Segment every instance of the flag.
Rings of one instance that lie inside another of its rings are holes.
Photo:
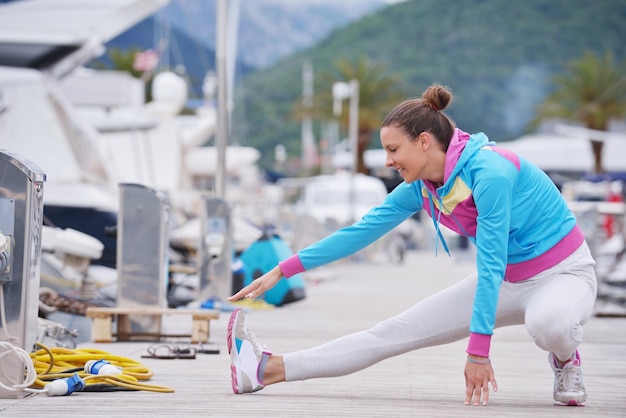
[[[152,49],[147,50],[142,52],[136,52],[133,63],[133,70],[141,72],[152,71],[156,66],[158,62],[159,57],[156,51]]]

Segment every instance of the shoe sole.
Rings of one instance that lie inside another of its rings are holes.
[[[557,405],[564,406],[584,406],[584,401],[585,403],[586,399],[585,397],[582,401],[578,401],[577,399],[572,398],[566,401],[564,399],[563,401],[555,399],[557,403]]]
[[[239,374],[235,365],[238,360],[236,351],[237,350],[233,351],[233,329],[239,313],[243,310],[237,309],[233,311],[230,317],[227,329],[227,344],[228,352],[231,358],[231,381],[232,389],[235,394],[240,394],[240,384],[239,386],[240,379]]]
[[[555,406],[568,407],[583,407],[585,406],[583,402],[579,403],[578,402],[574,400],[571,400],[567,403],[555,403]]]

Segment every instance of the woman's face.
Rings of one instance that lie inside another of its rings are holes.
[[[420,179],[426,178],[426,170],[428,159],[424,142],[420,137],[414,138],[410,138],[403,129],[396,126],[386,126],[381,129],[381,143],[386,152],[386,166],[396,169],[406,183],[410,183]]]

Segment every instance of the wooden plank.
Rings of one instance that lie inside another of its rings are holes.
[[[93,318],[92,323],[92,331],[91,333],[93,342],[112,342],[112,315],[107,315],[105,316],[98,316]]]
[[[89,307],[86,311],[86,316],[90,317],[94,317],[102,315],[121,314],[150,315],[192,315],[199,318],[214,319],[219,319],[219,311],[206,309],[180,309],[168,308],[150,307],[146,306],[144,307]]]
[[[175,309],[152,307],[89,307],[86,312],[86,316],[92,318],[92,340],[95,342],[112,342],[114,335],[112,329],[113,317],[115,317],[117,322],[117,332],[116,336],[118,341],[130,341],[134,339],[150,337],[153,340],[159,340],[170,335],[164,334],[149,334],[133,333],[131,330],[131,316],[147,315],[160,317],[166,315],[186,315],[191,316],[192,324],[191,339],[192,343],[198,343],[209,342],[210,320],[219,318],[219,311],[215,310],[197,309]]]

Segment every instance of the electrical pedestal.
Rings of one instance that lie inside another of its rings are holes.
[[[233,235],[231,219],[231,208],[228,202],[220,197],[208,196],[203,196],[201,218],[201,232],[199,249],[197,258],[200,283],[198,297],[199,302],[212,298],[226,300],[232,293],[232,267]]]
[[[0,232],[7,239],[4,251],[4,269],[0,274],[0,284],[3,296],[0,300],[0,341],[8,342],[28,352],[32,352],[37,339],[41,251],[41,240],[43,213],[43,186],[46,179],[45,173],[33,163],[15,154],[0,150]],[[10,379],[4,384],[20,384],[24,382],[24,364],[10,355],[0,358],[0,366],[3,378]],[[21,391],[13,392],[0,389],[0,398],[12,398],[24,395]]]
[[[163,309],[167,308],[167,294],[169,263],[168,249],[169,245],[170,202],[165,194],[149,187],[140,184],[124,183],[120,185],[120,209],[118,219],[117,252],[118,285],[117,306],[123,308],[152,308]],[[130,318],[128,333],[146,336],[150,334],[157,336],[161,333],[161,315],[137,315]]]

